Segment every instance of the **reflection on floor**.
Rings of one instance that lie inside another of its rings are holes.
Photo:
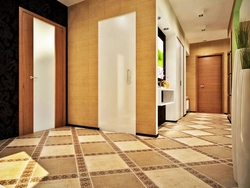
[[[131,188],[150,187],[168,187],[172,188],[205,187],[238,187],[233,179],[232,162],[232,155],[231,126],[225,115],[217,114],[200,114],[190,113],[176,123],[165,123],[159,127],[159,137],[155,138],[136,136],[127,134],[107,132],[80,128],[66,127],[44,131],[12,139],[0,140],[0,185],[7,187],[28,187],[61,188],[68,187],[72,188],[85,187],[118,188],[127,187]]]

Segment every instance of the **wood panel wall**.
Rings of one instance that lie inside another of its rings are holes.
[[[136,132],[139,133],[156,135],[156,129],[156,34],[157,30],[156,23],[156,1],[142,0],[85,0],[85,1],[70,7],[68,11],[68,124],[93,127],[98,127],[98,21],[134,11],[136,11],[136,89]]]
[[[187,91],[187,95],[190,99],[190,111],[197,111],[196,107],[197,107],[196,85],[197,79],[196,81],[197,59],[198,56],[202,56],[218,54],[222,54],[222,86],[223,101],[222,102],[223,106],[222,107],[222,111],[223,113],[227,113],[228,109],[227,92],[228,86],[227,74],[228,68],[227,59],[227,55],[230,50],[230,40],[228,39],[224,39],[222,40],[210,41],[206,42],[191,44],[190,47],[190,56],[187,57],[187,70],[186,79],[187,87],[186,85]]]

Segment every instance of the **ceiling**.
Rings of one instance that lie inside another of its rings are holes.
[[[208,41],[222,39],[228,37],[228,26],[230,21],[231,13],[233,8],[234,0],[169,0],[170,3],[183,29],[187,39],[191,43],[195,43],[204,41]],[[203,16],[199,18],[199,14],[203,14]],[[204,30],[206,31],[201,31]]]
[[[190,44],[199,42],[223,39],[228,37],[228,29],[230,18],[234,3],[234,0],[168,0],[170,3],[183,29],[187,39]],[[248,11],[250,8],[250,0],[243,0],[242,7],[242,15],[246,16],[250,15]],[[85,0],[57,0],[65,5],[70,6]],[[199,17],[199,14],[203,14],[203,17]],[[246,20],[250,20],[246,17],[243,18]],[[200,31],[205,30],[206,31]]]

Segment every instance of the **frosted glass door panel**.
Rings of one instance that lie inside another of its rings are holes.
[[[103,130],[135,134],[136,128],[136,12],[127,14],[105,20],[99,21],[98,26],[98,42],[99,40],[98,49],[98,84],[98,120],[99,128]]]
[[[55,120],[55,28],[54,26],[35,18],[34,17],[33,24],[34,22],[33,31],[33,39],[34,43],[33,50],[34,54],[33,77],[34,91],[34,132],[54,128]]]

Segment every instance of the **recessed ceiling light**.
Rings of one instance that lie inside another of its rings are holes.
[[[158,16],[158,20],[162,19],[160,18],[162,17]]]
[[[169,30],[169,28],[164,28],[164,30]]]
[[[204,15],[204,9],[200,9],[202,10],[199,10],[198,15],[199,17],[203,17]]]

